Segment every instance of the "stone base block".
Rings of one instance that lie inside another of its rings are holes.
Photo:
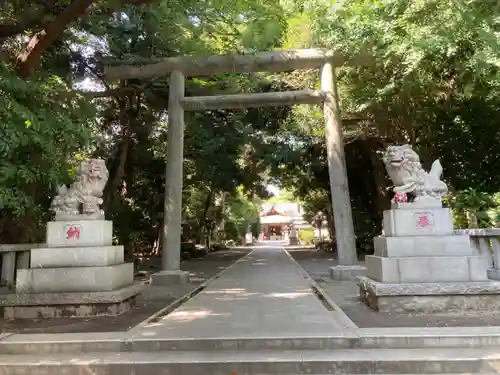
[[[112,246],[112,238],[113,232],[112,225],[112,221],[100,220],[78,220],[74,221],[53,221],[47,223],[47,247],[89,247]]]
[[[425,257],[448,256],[471,256],[475,255],[470,244],[470,240],[468,235],[449,235],[445,236],[411,236],[391,237],[381,236],[374,238],[375,255],[381,257]]]
[[[422,283],[445,282],[469,282],[484,281],[488,280],[485,266],[482,257],[478,256],[420,257],[398,257],[390,258],[375,256],[366,256],[367,276],[376,281],[386,283]]]
[[[436,236],[449,235],[453,234],[453,225],[451,212],[449,208],[434,208],[410,208],[386,210],[383,214],[383,228],[385,236],[389,237],[400,236]]]
[[[137,295],[141,293],[144,288],[143,284],[133,284],[114,291],[102,292],[78,293],[54,293],[32,294],[20,294],[2,295],[0,298],[0,304],[3,308],[3,316],[7,319],[22,319],[78,317],[113,316],[121,315],[129,310],[134,305]]]
[[[124,263],[124,250],[123,246],[104,246],[102,247],[69,247],[47,248],[39,248],[31,250],[31,255],[30,268],[85,267],[94,267],[115,265]]]
[[[165,286],[175,284],[187,283],[189,280],[189,273],[185,271],[179,270],[175,270],[171,271],[161,271],[151,275],[150,285],[155,286]]]
[[[133,283],[134,273],[134,267],[133,263],[122,263],[124,264],[101,267],[73,267],[51,268],[45,268],[18,270],[16,282],[16,293],[43,293],[72,292],[91,292],[110,291],[124,287]]]
[[[494,280],[500,280],[500,270],[498,269],[491,269],[491,268],[487,270],[487,274],[489,279]]]
[[[337,281],[346,280],[356,280],[360,276],[366,276],[367,269],[365,266],[357,265],[346,266],[342,265],[337,265],[339,266],[330,267],[330,277],[334,280],[339,280]]]
[[[299,243],[299,239],[296,237],[289,237],[289,245],[291,246],[298,245]]]
[[[483,311],[500,309],[500,282],[493,281],[479,282],[451,283],[392,284],[384,284],[366,277],[359,277],[360,299],[372,309],[383,312],[417,312],[424,313],[447,312],[470,310],[478,310]]]

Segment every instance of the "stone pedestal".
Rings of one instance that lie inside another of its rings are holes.
[[[384,211],[383,229],[385,234],[374,239],[375,255],[366,257],[367,273],[366,277],[359,277],[361,298],[371,307],[383,311],[409,311],[429,312],[470,309],[483,309],[500,308],[500,283],[489,280],[483,258],[473,251],[470,245],[469,236],[454,234],[450,209],[425,204],[429,202],[411,204],[395,204],[391,210]]]
[[[330,268],[330,275],[331,279],[339,281],[346,280],[355,280],[359,277],[366,275],[367,269],[365,266],[359,265],[338,265]]]
[[[293,226],[290,230],[289,235],[288,241],[291,246],[300,244],[299,243],[299,241],[297,231]]]
[[[187,283],[189,280],[189,273],[185,271],[179,270],[170,270],[172,271],[164,270],[166,271],[161,271],[151,275],[150,284],[153,286],[169,286],[175,284]]]
[[[245,245],[252,245],[253,241],[253,236],[252,232],[247,232],[245,235]]]
[[[47,226],[47,247],[32,249],[29,268],[17,270],[16,281],[16,295],[0,296],[0,306],[4,306],[4,315],[9,318],[58,317],[74,316],[79,317],[117,315],[126,311],[132,306],[136,296],[142,288],[134,284],[134,270],[133,263],[125,263],[123,246],[112,246],[112,222],[103,220],[82,220],[80,221],[61,221],[49,222]]]

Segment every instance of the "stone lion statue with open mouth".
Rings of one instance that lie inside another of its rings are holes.
[[[439,159],[434,161],[429,172],[427,172],[422,168],[419,156],[412,148],[409,144],[395,146],[389,146],[383,154],[383,161],[386,167],[388,173],[395,186],[393,190],[396,193],[409,193],[415,196],[415,202],[424,197],[429,198],[441,199],[448,191],[447,185],[441,180],[443,169],[440,163]]]

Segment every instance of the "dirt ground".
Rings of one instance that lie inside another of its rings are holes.
[[[192,290],[230,265],[240,258],[248,253],[250,249],[235,249],[231,250],[223,250],[209,254],[205,257],[181,262],[181,268],[190,273],[190,283],[169,287],[149,287],[138,299],[135,308],[124,314],[116,317],[76,318],[65,318],[34,320],[19,320],[11,321],[0,319],[0,332],[5,333],[69,333],[92,332],[116,332],[125,331],[133,327]],[[156,259],[144,265],[145,272],[138,278],[138,282],[147,280],[150,273],[159,269],[160,259]]]
[[[358,295],[358,287],[354,281],[347,281],[339,282],[331,280],[329,276],[329,267],[336,265],[336,261],[329,253],[319,252],[313,249],[296,249],[289,252],[328,295],[347,315],[357,325],[362,328],[375,327],[462,327],[485,326],[500,326],[500,311],[464,311],[456,313],[425,314],[393,313],[376,312],[360,302]]]

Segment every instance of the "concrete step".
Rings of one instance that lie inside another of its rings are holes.
[[[352,348],[372,348],[377,349],[392,348],[396,349],[429,348],[484,348],[500,346],[500,331],[491,326],[489,330],[462,330],[424,329],[410,330],[406,332],[399,330],[365,330],[359,335],[347,332],[336,336],[322,337],[280,337],[202,338],[158,338],[131,334],[127,332],[109,333],[81,333],[57,335],[53,334],[13,335],[0,340],[0,354],[37,354],[70,353],[111,352],[126,352],[137,351],[142,352],[182,350],[313,350],[347,349]]]
[[[472,348],[495,347],[500,346],[500,335],[454,335],[432,334],[408,335],[389,334],[384,336],[376,335],[369,335],[359,336],[354,334],[350,335],[345,334],[333,337],[281,338],[241,338],[227,339],[223,338],[205,339],[154,339],[137,337],[127,343],[127,351],[192,350],[280,350],[319,350],[356,348],[377,349],[401,349],[432,348]]]
[[[443,348],[479,348],[496,347],[500,346],[500,327],[417,327],[413,328],[381,328],[361,329],[357,331],[359,338],[359,347],[368,348]]]
[[[169,351],[176,350],[186,351],[193,350],[203,351],[234,350],[321,350],[344,349],[354,348],[358,346],[359,342],[358,338],[345,336],[337,336],[333,337],[309,337],[299,338],[295,337],[291,338],[284,337],[278,338],[271,338],[267,337],[261,338],[227,338],[201,339],[197,338],[189,339],[156,339],[136,337],[127,344],[127,350],[135,352]]]
[[[38,338],[34,336],[29,337],[13,336],[0,342],[0,354],[11,354],[15,355],[32,354],[109,352],[143,352],[180,350],[184,351],[191,350],[197,351],[218,350],[307,350],[338,349],[355,348],[359,343],[359,339],[343,336],[334,337],[280,338],[227,338],[202,339],[198,338],[164,339],[145,338],[107,337],[80,335],[76,334],[69,337],[44,337]]]
[[[484,374],[496,373],[500,365],[500,352],[494,349],[447,349],[358,349],[275,351],[271,350],[251,351],[198,351],[98,353],[36,355],[0,355],[0,367],[2,375],[16,375],[20,374],[41,375],[92,374],[97,375],[151,375],[155,374],[168,375],[219,375],[228,374],[251,375],[343,374]]]

